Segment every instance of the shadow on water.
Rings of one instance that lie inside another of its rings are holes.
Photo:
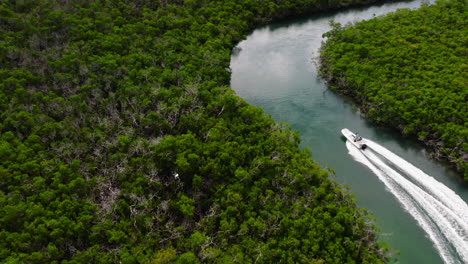
[[[236,46],[232,49],[231,53],[231,57],[235,57],[239,55],[242,50],[242,48],[238,46]]]

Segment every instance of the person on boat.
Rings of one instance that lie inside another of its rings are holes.
[[[357,133],[356,133],[354,141],[356,142],[362,140],[362,137]]]

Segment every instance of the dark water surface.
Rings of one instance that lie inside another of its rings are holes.
[[[393,11],[399,8],[416,8],[420,6],[421,1],[390,3],[369,7],[317,15],[307,18],[278,23],[256,29],[234,49],[231,61],[232,78],[231,85],[239,95],[252,104],[261,107],[276,120],[284,121],[300,132],[303,146],[312,150],[312,157],[324,167],[330,165],[336,172],[335,180],[349,186],[351,192],[355,194],[360,206],[367,208],[376,218],[376,222],[381,231],[381,239],[385,241],[393,248],[400,251],[398,259],[399,263],[444,263],[432,243],[423,230],[379,180],[368,168],[353,160],[341,138],[341,128],[347,128],[369,138],[402,157],[456,192],[463,200],[468,201],[468,188],[453,171],[448,169],[442,164],[431,159],[422,146],[416,142],[402,137],[392,131],[375,126],[363,119],[357,108],[346,99],[327,89],[317,72],[316,58],[323,39],[322,34],[330,30],[329,20],[332,19],[343,24],[370,18]]]

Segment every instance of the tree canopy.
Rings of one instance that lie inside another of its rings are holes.
[[[386,250],[378,244],[371,218],[364,210],[357,208],[351,195],[328,177],[328,173],[312,160],[308,152],[300,150],[298,135],[285,124],[275,122],[260,109],[246,103],[227,86],[230,80],[229,64],[231,49],[256,25],[289,16],[353,4],[359,4],[359,0],[331,1],[210,1],[206,0],[152,1],[58,1],[33,0],[29,1],[0,1],[0,253],[0,261],[7,263],[270,263],[382,263],[387,259]]]

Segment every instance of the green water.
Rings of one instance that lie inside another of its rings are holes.
[[[331,18],[343,24],[364,19],[393,11],[399,8],[416,8],[420,6],[420,1],[391,3],[370,7],[312,16],[306,19],[295,20],[279,23],[256,29],[234,49],[231,61],[232,78],[231,85],[239,95],[252,104],[261,107],[276,120],[284,121],[290,124],[294,130],[298,130],[302,139],[302,146],[312,150],[312,157],[324,167],[330,165],[336,172],[335,180],[349,186],[351,192],[355,194],[360,206],[367,208],[376,218],[376,222],[381,231],[380,237],[394,249],[400,251],[398,258],[399,263],[443,263],[432,242],[412,217],[369,169],[351,158],[341,137],[340,129],[345,128],[358,132],[363,136],[369,138],[402,157],[456,192],[463,200],[468,201],[468,186],[461,181],[460,177],[440,163],[432,160],[422,146],[414,141],[403,138],[393,131],[377,127],[363,119],[358,110],[349,100],[330,91],[318,76],[315,57],[323,40],[321,36],[330,29],[328,22]]]

